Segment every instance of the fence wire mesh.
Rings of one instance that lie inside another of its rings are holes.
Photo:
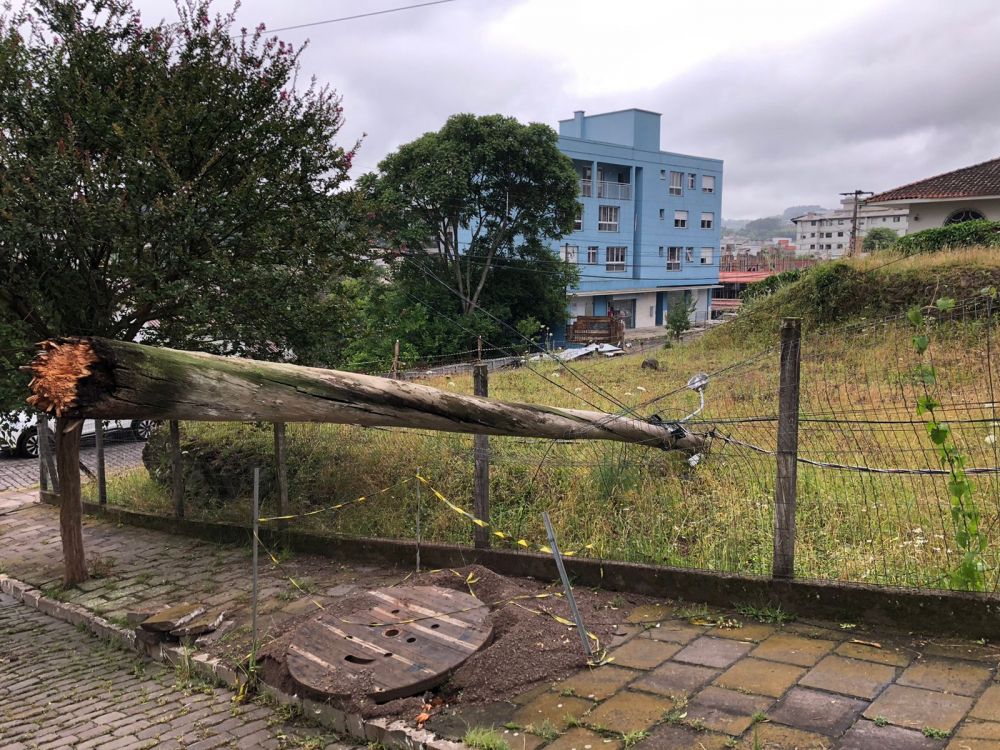
[[[562,546],[606,558],[769,576],[775,534],[774,517],[780,354],[777,346],[735,356],[695,343],[660,354],[669,364],[659,371],[640,369],[640,357],[562,364],[543,360],[491,375],[490,396],[572,407],[592,406],[638,418],[680,419],[698,409],[699,396],[683,384],[698,369],[711,374],[705,407],[687,425],[710,439],[710,448],[697,457],[620,443],[494,437],[489,441],[491,525],[516,541],[494,539],[494,545],[517,547],[516,539],[545,544],[541,511],[549,511]],[[931,326],[929,355],[938,373],[937,383],[925,385],[919,376],[922,358],[913,347],[914,330],[903,318],[805,334],[801,348],[795,567],[796,577],[912,587],[946,588],[960,557],[945,474],[915,403],[928,389],[941,404],[938,417],[952,426],[955,443],[973,469],[974,496],[989,543],[984,557],[988,592],[998,589],[1000,405],[997,401],[997,317],[989,300],[938,317]],[[262,467],[262,517],[291,514],[287,527],[333,535],[414,539],[419,518],[422,539],[470,544],[473,524],[414,482],[418,470],[451,503],[471,511],[475,452],[472,435],[323,424],[287,424],[288,509],[280,506],[273,424],[188,422],[180,425],[185,513],[192,518],[249,522],[253,466]],[[149,441],[144,469],[111,475],[109,501],[153,512],[170,512],[171,450],[168,431],[160,428]],[[467,367],[428,376],[430,384],[459,393],[473,392]]]

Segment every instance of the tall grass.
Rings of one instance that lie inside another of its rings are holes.
[[[549,511],[564,549],[593,544],[601,557],[743,573],[769,573],[772,553],[774,457],[718,439],[696,467],[681,454],[611,443],[492,438],[491,504],[494,527],[516,536],[544,543],[541,511]],[[570,371],[551,361],[490,375],[492,397],[570,407],[620,411],[622,403],[646,417],[657,412],[667,421],[692,412],[698,396],[682,387],[693,372],[712,372],[707,408],[693,429],[717,432],[768,451],[775,450],[778,351],[760,349],[764,335],[750,341],[722,332],[656,353],[660,370],[640,370],[640,357],[574,362]],[[799,465],[796,574],[806,577],[913,586],[942,586],[956,559],[947,495],[941,476],[889,475]],[[913,376],[917,362],[905,323],[857,324],[808,334],[803,345],[800,442],[801,458],[860,467],[937,469],[936,459],[914,407],[921,387]],[[472,436],[334,425],[288,425],[290,478],[294,511],[305,512],[366,494],[368,500],[335,513],[320,513],[295,520],[295,527],[334,534],[413,538],[418,510],[417,484],[408,481],[381,495],[372,494],[421,473],[452,502],[471,509]],[[940,378],[936,394],[971,467],[999,465],[1000,423],[995,423],[1000,397],[990,391],[991,374],[997,387],[997,320],[971,316],[939,325],[931,349]],[[231,500],[203,490],[207,483],[189,482],[188,512],[193,516],[244,521],[249,518],[250,470],[255,461],[271,471],[271,431],[244,424],[185,423],[181,429],[192,450],[212,449],[212,465],[224,475]],[[472,525],[424,490],[419,501],[423,539],[470,543]],[[142,471],[113,479],[108,491],[113,503],[169,513],[168,492]],[[1000,527],[1000,485],[995,474],[973,477],[989,538],[987,588],[996,588]],[[472,393],[471,376],[433,378],[429,384],[454,392]],[[929,258],[920,256],[900,262],[924,268]],[[266,492],[264,514],[275,511],[273,493]],[[645,402],[669,391],[673,394],[651,405]]]

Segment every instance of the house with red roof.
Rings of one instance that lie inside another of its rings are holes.
[[[909,206],[909,217],[906,234],[912,233],[926,229],[972,220],[983,220],[1000,221],[1000,158],[914,182],[874,195],[865,202],[869,205],[892,206]]]

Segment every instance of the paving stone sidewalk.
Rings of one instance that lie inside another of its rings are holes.
[[[1000,649],[993,644],[865,630],[863,624],[800,622],[767,625],[732,613],[707,612],[666,602],[624,611],[611,652],[614,662],[535,689],[502,703],[446,710],[432,719],[427,727],[456,739],[474,726],[497,727],[512,750],[591,750],[633,747],[648,750],[739,748],[877,750],[980,750],[1000,748],[1000,681],[996,678]],[[250,580],[248,549],[222,546],[88,518],[84,529],[93,567],[103,575],[62,596],[113,619],[155,602],[201,601],[225,609],[245,629]],[[265,566],[260,577],[264,628],[315,609],[314,599],[324,604],[361,586],[374,587],[397,582],[406,571],[343,564],[300,555],[277,567]],[[56,585],[61,565],[57,510],[35,505],[0,516],[0,552],[6,572],[40,587]],[[310,594],[293,588],[288,577],[293,575]]]
[[[37,458],[20,458],[9,455],[0,455],[0,491],[11,490],[37,486],[39,479],[39,463]],[[105,448],[105,463],[108,473],[141,465],[144,442],[126,439],[121,442],[109,441]],[[80,459],[92,473],[96,472],[97,452],[95,446],[81,448]]]
[[[306,747],[330,750],[360,750],[353,745],[343,744],[325,730],[289,723],[289,715],[270,707],[252,704],[234,707],[232,693],[186,678],[183,674],[106,645],[69,624],[57,621],[0,593],[0,749],[43,748],[70,748],[108,750],[119,748],[285,748]]]

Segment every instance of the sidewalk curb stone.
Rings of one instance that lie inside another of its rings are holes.
[[[219,659],[203,652],[187,651],[183,647],[161,644],[145,647],[136,640],[134,631],[118,626],[76,604],[62,602],[46,596],[39,590],[6,574],[0,573],[0,591],[44,614],[79,627],[83,625],[98,638],[108,641],[121,649],[135,651],[157,661],[173,666],[187,659],[192,671],[200,677],[231,689],[237,689],[242,685],[238,673]],[[390,721],[381,717],[366,721],[361,715],[348,713],[329,705],[285,693],[269,685],[261,685],[261,691],[279,703],[298,706],[317,723],[361,741],[380,743],[389,750],[468,750],[466,745],[441,738],[426,730],[411,727],[401,720]]]

